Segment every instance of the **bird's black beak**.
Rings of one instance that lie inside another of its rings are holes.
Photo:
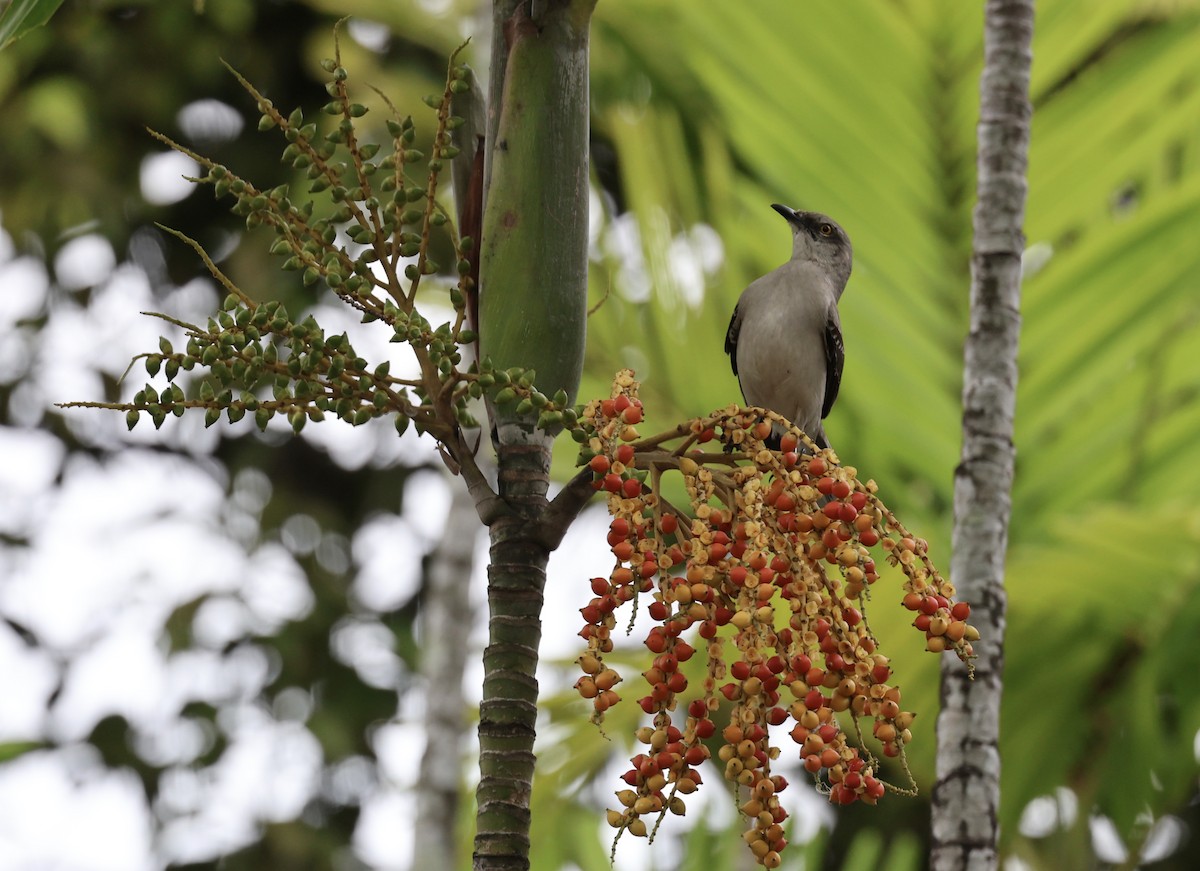
[[[772,204],[772,208],[787,220],[791,224],[799,226],[800,219],[796,210],[781,204]]]

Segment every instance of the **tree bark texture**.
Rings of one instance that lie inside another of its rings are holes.
[[[533,750],[538,694],[536,671],[541,633],[541,611],[549,550],[531,534],[539,516],[545,511],[550,457],[549,446],[531,445],[509,446],[498,446],[500,494],[514,510],[492,523],[488,591],[489,613],[489,642],[484,654],[484,678],[479,727],[481,779],[477,789],[477,825],[474,860],[475,871],[523,871],[529,867],[530,800],[535,762]]]
[[[938,775],[933,797],[931,868],[935,871],[996,869],[998,862],[1000,760],[999,729],[1005,619],[1004,563],[1007,545],[1014,463],[1013,426],[1017,380],[1020,287],[1028,141],[1032,110],[1029,96],[1034,0],[988,0],[986,5],[980,122],[978,128],[978,200],[974,213],[970,329],[965,346],[962,459],[955,473],[955,513],[951,575],[960,597],[972,603],[972,621],[981,631],[974,681],[969,680],[962,664],[948,655],[942,659],[942,706],[938,721]]]

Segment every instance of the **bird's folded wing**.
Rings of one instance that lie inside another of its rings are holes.
[[[739,313],[739,307],[735,306],[733,314],[727,330],[724,346],[724,350],[730,357],[733,374],[738,376],[737,349],[737,344],[741,323],[741,319]]]
[[[821,414],[822,420],[828,415],[837,397],[841,382],[845,356],[843,340],[840,328],[840,322],[836,307],[831,307],[827,319],[824,332],[826,365],[825,391]]]

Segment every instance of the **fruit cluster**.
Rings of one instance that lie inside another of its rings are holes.
[[[594,472],[594,487],[607,492],[611,519],[608,538],[615,562],[611,575],[591,579],[593,597],[582,610],[587,651],[578,660],[583,673],[575,688],[593,703],[596,722],[620,699],[614,687],[622,678],[603,658],[611,651],[616,609],[646,596],[653,624],[643,640],[653,659],[642,675],[647,689],[637,702],[653,721],[636,734],[644,749],[635,756],[608,822],[621,832],[650,836],[644,818],[685,813],[685,797],[702,783],[698,769],[715,751],[725,778],[745,790],[740,809],[750,825],[744,836],[759,864],[778,868],[787,812],[779,802],[787,781],[770,770],[782,750],[771,742],[771,731],[787,729],[804,765],[835,804],[876,803],[886,788],[906,792],[880,780],[878,762],[863,746],[858,721],[869,718],[883,755],[902,759],[914,713],[904,710],[888,657],[881,652],[864,614],[869,587],[879,578],[871,549],[878,544],[906,576],[904,605],[918,613],[915,623],[931,651],[953,650],[970,665],[978,632],[966,622],[970,607],[953,601],[954,590],[928,559],[926,542],[909,535],[876,495],[876,488],[774,413],[731,407],[654,438],[640,439],[635,428],[643,414],[632,372],[619,373],[609,400],[590,402],[581,415],[590,435],[582,458]],[[664,475],[679,474],[689,503],[684,511],[663,498]],[[693,644],[704,644],[704,672],[685,666],[697,651]],[[856,736],[852,743],[842,724],[844,719]]]
[[[414,148],[417,138],[414,120],[395,113],[383,122],[391,141],[382,145],[360,139],[367,106],[351,100],[340,48],[323,62],[330,99],[315,119],[298,109],[286,114],[241,75],[229,69],[258,106],[260,130],[277,129],[285,141],[282,162],[308,177],[299,186],[259,187],[233,170],[154,132],[152,136],[196,161],[207,172],[195,182],[211,185],[216,197],[233,199],[232,211],[246,220],[247,228],[268,227],[275,235],[269,251],[282,259],[282,269],[300,274],[304,285],[322,284],[361,314],[364,323],[378,323],[391,332],[390,342],[410,345],[420,375],[405,378],[391,374],[388,362],[373,364],[356,352],[347,333],[327,334],[312,316],[294,317],[280,302],[253,299],[225,275],[199,243],[176,231],[165,230],[192,248],[226,292],[220,311],[204,325],[153,315],[183,330],[186,345],[178,348],[164,336],[157,352],[138,355],[151,378],[163,373],[169,384],[147,384],[128,402],[76,402],[61,405],[121,409],[131,430],[145,414],[156,427],[190,408],[203,409],[209,427],[225,415],[231,423],[249,416],[264,430],[275,416],[285,416],[293,431],[332,415],[356,426],[389,416],[400,434],[411,425],[438,438],[459,461],[469,461],[461,430],[479,426],[468,405],[488,393],[499,404],[515,402],[518,412],[535,412],[543,429],[571,426],[576,421],[565,392],[548,398],[533,388],[533,370],[494,368],[488,360],[466,366],[462,348],[477,341],[468,323],[467,301],[474,288],[472,265],[476,242],[469,236],[459,237],[437,195],[444,172],[460,153],[455,134],[466,122],[453,112],[455,96],[469,90],[469,70],[452,56],[443,91],[425,99],[435,115],[428,156]],[[415,308],[418,289],[434,280],[448,295],[454,318],[435,327]],[[454,264],[438,264],[429,254],[435,232],[454,254]],[[203,378],[176,378],[195,369]]]

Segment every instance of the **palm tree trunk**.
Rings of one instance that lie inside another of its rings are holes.
[[[489,641],[484,656],[484,677],[479,726],[481,779],[477,789],[477,826],[474,861],[476,871],[528,869],[530,813],[529,809],[535,761],[533,750],[538,693],[536,671],[541,633],[541,609],[549,551],[529,534],[545,510],[550,450],[507,451],[500,449],[501,497],[516,509],[492,523],[488,590],[489,612]]]
[[[588,31],[595,0],[496,0],[494,7],[480,263],[480,353],[498,369],[536,369],[535,386],[547,396],[561,392],[573,402],[582,371],[587,293],[588,152]],[[547,557],[583,500],[570,501],[571,511],[562,512],[565,501],[550,509],[547,496],[553,435],[536,428],[537,413],[521,412],[519,405],[498,403],[489,408],[497,454],[497,504],[490,509],[489,642],[484,657],[483,697],[480,709],[480,769],[474,861],[476,871],[523,871],[529,867],[529,831],[538,689],[536,678]]]
[[[1011,508],[1014,450],[1012,437],[1017,377],[1016,357],[1020,324],[1019,306],[1029,124],[1032,111],[1028,96],[1034,11],[1034,0],[988,0],[985,12],[985,53],[981,87],[981,115],[978,131],[978,201],[974,214],[970,329],[965,348],[962,458],[955,476],[955,516],[951,573],[960,597],[973,603],[972,620],[981,631],[974,682],[956,657],[942,658],[942,708],[938,721],[938,777],[933,796],[931,869],[996,869],[998,861],[1000,755],[999,728],[1005,618],[1004,564]]]

